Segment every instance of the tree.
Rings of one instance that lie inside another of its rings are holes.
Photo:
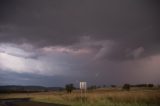
[[[90,90],[93,90],[97,88],[97,86],[95,85],[93,85],[87,88]]]
[[[129,91],[130,89],[130,84],[124,84],[123,87],[123,89]]]
[[[152,84],[148,84],[148,87],[152,87],[151,88],[155,86]]]
[[[71,93],[74,89],[75,88],[73,84],[67,84],[65,87],[66,91],[69,93]]]
[[[103,85],[103,88],[106,88],[106,85]]]
[[[111,85],[112,88],[116,88],[116,85]]]

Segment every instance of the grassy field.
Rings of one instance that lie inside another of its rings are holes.
[[[107,88],[105,89],[99,89],[87,92],[86,98],[81,99],[80,93],[78,90],[73,92],[74,93],[69,94],[63,91],[64,92],[50,92],[32,93],[26,93],[8,94],[0,94],[0,99],[9,98],[23,98],[28,97],[32,99],[34,101],[42,102],[51,103],[63,104],[71,106],[160,106],[160,90],[156,89],[133,89],[129,91],[124,91],[120,89],[115,89]]]

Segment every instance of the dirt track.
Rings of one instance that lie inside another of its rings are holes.
[[[27,98],[27,99],[22,98],[24,99],[21,98],[19,99],[8,99],[0,100],[0,106],[66,106],[68,105],[55,104],[49,103],[45,103],[39,102],[29,101],[31,100]]]

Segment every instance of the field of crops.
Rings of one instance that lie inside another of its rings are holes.
[[[160,106],[160,90],[158,89],[133,89],[129,91],[124,91],[120,89],[107,88],[105,89],[100,89],[89,91],[87,93],[86,97],[81,98],[80,91],[77,90],[70,94],[66,93],[65,91],[57,92],[50,92],[32,93],[25,93],[7,94],[2,94],[0,95],[0,99],[9,98],[31,98],[32,101],[42,102],[46,103],[50,103],[63,104],[71,106]]]

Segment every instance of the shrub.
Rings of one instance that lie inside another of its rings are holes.
[[[116,88],[116,85],[111,85],[112,88]]]
[[[152,84],[148,84],[148,87],[152,87],[151,88],[155,86]]]
[[[67,84],[65,87],[66,91],[69,93],[71,93],[75,88],[73,84]]]
[[[125,90],[129,91],[130,89],[130,84],[124,84],[123,86],[123,90]]]

